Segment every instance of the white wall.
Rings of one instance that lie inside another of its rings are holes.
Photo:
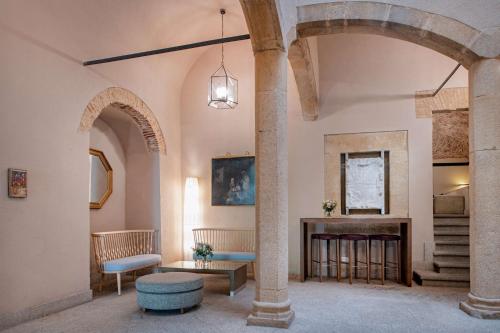
[[[436,88],[455,66],[453,61],[435,52],[413,44],[385,37],[349,34],[317,37],[319,63],[320,119],[314,122],[303,122],[297,88],[290,68],[288,78],[289,152],[289,272],[296,275],[299,270],[299,218],[321,216],[321,202],[324,198],[324,153],[323,138],[325,134],[404,130],[409,132],[410,215],[413,219],[413,255],[416,262],[424,259],[424,242],[433,242],[432,223],[432,120],[415,118],[414,91]],[[238,76],[240,87],[240,105],[233,111],[218,111],[207,108],[205,97],[208,78],[212,69],[217,65],[218,49],[212,48],[195,63],[184,82],[182,96],[182,176],[200,176],[202,207],[202,225],[224,227],[254,227],[254,209],[247,207],[210,207],[210,159],[225,152],[238,153],[254,150],[254,96],[253,92],[254,76],[253,57],[249,43],[233,43],[225,58],[229,68]],[[446,86],[467,86],[467,72],[462,68]]]

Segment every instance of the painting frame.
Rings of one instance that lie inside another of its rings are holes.
[[[212,177],[211,184],[211,202],[212,206],[255,206],[255,156],[249,155],[244,156],[240,156],[220,157],[212,159],[211,172]]]
[[[8,168],[8,194],[9,198],[27,198],[28,191],[27,184],[27,170],[12,168]]]

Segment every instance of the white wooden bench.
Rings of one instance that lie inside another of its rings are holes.
[[[134,277],[137,270],[149,267],[158,266],[161,262],[161,255],[156,253],[156,243],[157,239],[155,230],[125,230],[123,231],[117,231],[92,233],[92,237],[97,268],[101,276],[99,290],[102,291],[102,286],[105,274],[116,274],[117,281],[118,295],[121,295],[121,273],[134,272]]]
[[[241,229],[211,228],[197,228],[193,230],[195,244],[208,244],[212,246],[214,251],[212,260],[223,260],[239,262],[247,262],[251,263],[253,272],[255,276],[255,263],[256,259],[255,246],[255,230]],[[193,253],[193,259],[197,260],[200,259]]]

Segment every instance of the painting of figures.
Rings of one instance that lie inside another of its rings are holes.
[[[212,159],[212,205],[215,206],[255,205],[255,157],[251,156],[244,157],[224,158],[218,158]]]
[[[23,170],[8,168],[8,193],[9,197],[14,198],[27,198],[27,170]]]

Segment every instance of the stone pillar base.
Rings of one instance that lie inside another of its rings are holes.
[[[261,326],[283,328],[288,328],[292,322],[295,316],[294,312],[290,307],[291,303],[288,299],[286,302],[279,303],[259,302],[254,300],[253,305],[252,313],[248,316],[247,321],[247,325],[256,326]]]
[[[486,299],[475,296],[470,293],[468,295],[468,300],[464,301],[460,303],[460,309],[465,312],[471,316],[482,319],[500,319],[500,299]]]

